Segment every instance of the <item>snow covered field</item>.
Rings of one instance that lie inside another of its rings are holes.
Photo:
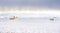
[[[60,33],[59,30],[60,32],[60,21],[59,20],[51,21],[49,19],[45,19],[41,18],[43,19],[39,18],[20,18],[22,19],[12,20],[6,20],[6,19],[2,21],[0,19],[0,32],[3,33],[13,33],[11,32],[16,33]]]
[[[27,12],[26,13],[16,14],[7,14],[9,13],[5,14],[7,13],[3,14],[0,14],[0,33],[60,33],[60,17],[58,12],[56,15],[56,12],[39,12],[41,13],[40,15],[38,11],[38,14],[37,12],[33,13],[29,12],[31,13]],[[15,20],[10,20],[9,18],[15,15],[20,17],[19,18]],[[51,18],[55,19],[53,21],[49,19]],[[57,18],[54,18],[55,17]]]

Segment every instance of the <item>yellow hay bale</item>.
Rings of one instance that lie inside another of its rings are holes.
[[[16,20],[18,18],[14,16],[11,18],[9,19],[11,20]]]

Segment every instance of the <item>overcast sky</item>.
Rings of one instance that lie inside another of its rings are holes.
[[[8,7],[12,6],[10,7],[15,6],[19,6],[17,7],[26,6],[34,6],[39,7],[43,7],[56,8],[60,8],[60,0],[0,0],[0,6],[8,6]]]

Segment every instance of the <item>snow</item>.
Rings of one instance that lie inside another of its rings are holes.
[[[1,21],[0,19],[0,32],[3,33],[8,33],[6,32],[11,33],[13,32],[14,33],[59,33],[60,29],[60,21],[58,20],[50,21],[48,17],[47,19],[41,18],[22,18],[15,20],[4,19]]]
[[[4,12],[0,13],[1,14],[0,17],[0,33],[60,33],[60,12],[54,10],[54,12],[50,10],[48,12],[46,11],[25,11],[17,12],[19,11],[13,12],[13,11],[6,13],[8,12],[6,12],[2,13]],[[17,16],[19,18],[15,20],[10,20],[9,18],[13,16]],[[51,18],[55,19],[52,21],[49,19]],[[16,15],[16,13],[17,13],[17,14]],[[54,18],[55,17],[57,18]]]

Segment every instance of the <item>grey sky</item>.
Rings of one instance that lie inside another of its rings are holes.
[[[39,7],[43,7],[56,8],[60,8],[60,0],[0,0],[0,6],[6,6],[10,7],[11,5],[11,7],[16,6],[20,7],[21,6],[34,6]]]

